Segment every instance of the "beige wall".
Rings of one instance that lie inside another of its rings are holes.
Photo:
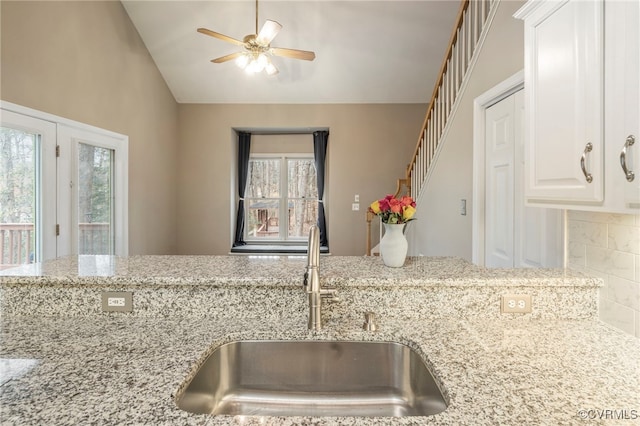
[[[309,154],[313,155],[313,135],[308,133],[306,134],[254,134],[251,138],[251,154],[257,153],[262,154],[276,154],[299,153]]]
[[[413,150],[426,107],[419,104],[391,105],[177,105],[120,2],[23,2],[1,1],[2,32],[0,99],[124,134],[129,135],[129,202],[130,254],[225,254],[230,248],[235,202],[235,144],[232,127],[326,127],[330,129],[326,202],[331,252],[342,255],[363,255],[365,250],[365,209],[370,202],[394,191],[396,179],[403,176]],[[353,213],[351,206],[355,193],[361,196],[361,210]]]
[[[235,187],[235,139],[231,128],[298,127],[326,127],[330,129],[327,159],[328,172],[325,197],[327,211],[329,246],[334,255],[363,255],[365,251],[365,211],[369,203],[395,190],[396,179],[404,176],[406,165],[412,154],[427,106],[418,104],[388,105],[249,105],[181,104],[179,108],[180,138],[180,150],[178,251],[182,254],[223,254],[229,251],[233,229],[231,223],[234,216],[235,198],[231,188]],[[351,211],[354,194],[360,194],[360,212]]]
[[[474,99],[499,83],[511,76],[524,67],[524,34],[522,21],[512,18],[513,13],[523,5],[524,1],[502,1],[499,5],[494,21],[483,46],[456,115],[451,122],[451,127],[447,137],[443,141],[443,147],[429,182],[418,201],[417,221],[413,223],[412,245],[416,254],[428,256],[451,255],[471,260],[472,250],[472,196],[473,168],[472,164],[473,152],[473,103]],[[467,199],[467,215],[463,216],[459,214],[460,199]]]
[[[176,244],[177,209],[175,204],[177,189],[177,104],[120,2],[115,1],[93,2],[23,2],[1,1],[1,62],[0,99],[124,134],[129,136],[129,254],[161,254],[175,252]]]

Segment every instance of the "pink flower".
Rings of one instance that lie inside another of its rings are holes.
[[[400,201],[400,200],[393,198],[389,201],[390,208],[393,213],[400,213],[402,210],[402,205]]]
[[[416,204],[412,197],[408,196],[403,196],[401,200],[400,201],[403,207],[407,206],[416,207]]]

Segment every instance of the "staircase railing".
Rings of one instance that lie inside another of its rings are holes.
[[[441,139],[451,113],[457,105],[458,96],[467,80],[468,72],[473,61],[477,46],[482,36],[489,17],[500,0],[462,0],[444,59],[427,110],[415,150],[406,171],[406,176],[398,180],[396,194],[407,193],[417,200],[423,188],[437,154]],[[371,230],[371,225],[374,215],[367,212],[367,230],[366,255],[376,254],[376,248],[372,247]]]
[[[476,51],[477,46],[492,10],[500,0],[462,0],[451,37],[427,111],[414,153],[406,171],[405,183],[410,189],[411,195],[417,200],[430,172],[444,131],[451,113],[455,106]]]

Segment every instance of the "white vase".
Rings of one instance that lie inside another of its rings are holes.
[[[406,224],[390,224],[384,223],[385,232],[380,242],[380,253],[385,265],[391,267],[402,267],[404,264],[408,248],[408,243],[403,231]]]

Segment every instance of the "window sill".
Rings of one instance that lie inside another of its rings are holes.
[[[266,244],[245,244],[247,245],[232,247],[229,254],[307,254],[307,244],[302,245]],[[329,250],[327,246],[320,246],[320,254],[330,254]]]

